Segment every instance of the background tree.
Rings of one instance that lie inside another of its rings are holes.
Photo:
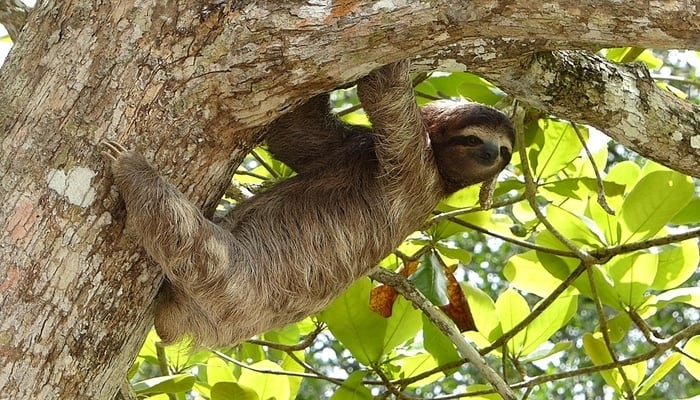
[[[141,146],[162,172],[196,203],[213,212],[236,166],[260,139],[261,127],[311,95],[348,84],[377,66],[411,56],[418,71],[440,68],[480,73],[520,103],[511,109],[521,125],[521,150],[511,175],[499,185],[494,203],[503,211],[479,210],[469,190],[443,204],[437,216],[385,266],[422,262],[412,279],[431,301],[445,302],[444,284],[428,284],[441,276],[441,263],[467,259],[464,247],[480,247],[461,233],[465,224],[499,234],[512,245],[529,251],[511,256],[506,264],[489,265],[486,284],[502,273],[510,288],[464,285],[479,333],[468,335],[516,391],[550,390],[555,387],[537,384],[558,379],[556,364],[536,364],[534,359],[558,350],[575,359],[558,330],[577,315],[572,347],[584,349],[577,376],[599,373],[609,389],[631,397],[641,395],[678,363],[697,378],[698,339],[698,293],[691,277],[697,266],[698,202],[693,177],[700,176],[697,106],[656,85],[642,66],[617,64],[589,52],[564,50],[635,46],[609,59],[630,62],[638,49],[697,48],[700,29],[696,1],[600,3],[538,2],[511,4],[477,1],[464,5],[443,1],[428,3],[356,2],[311,3],[285,2],[232,3],[187,1],[146,4],[125,1],[99,5],[81,0],[69,3],[42,2],[28,15],[12,1],[0,1],[0,22],[9,25],[16,43],[0,72],[0,124],[5,129],[0,144],[0,230],[0,302],[1,308],[0,373],[3,398],[109,398],[115,393],[150,327],[152,302],[161,278],[158,268],[123,233],[123,217],[96,146],[105,137]],[[335,395],[412,392],[440,370],[451,376],[441,385],[446,393],[492,389],[468,369],[453,369],[464,364],[440,331],[404,300],[398,300],[388,321],[362,310],[358,299],[369,298],[370,280],[363,280],[319,318],[355,358],[343,370],[354,371]],[[266,335],[264,345],[248,344],[216,356],[198,353],[191,358],[157,349],[149,338],[134,371],[140,393],[195,391],[212,399],[239,391],[264,398],[296,395],[303,377],[280,375],[280,369],[317,374],[300,350],[319,343],[308,322]],[[603,151],[590,156],[606,176],[600,180],[587,157],[579,157],[588,129],[570,124],[568,119],[598,128],[629,149],[664,165],[623,163],[608,166]],[[474,78],[449,78],[444,86],[435,78],[419,89],[433,96],[461,94],[448,91],[450,79],[463,79],[462,85],[494,93],[478,100],[496,102],[503,94]],[[165,359],[187,374],[160,378],[160,389],[150,378],[150,364],[169,374]],[[601,185],[614,217],[596,203]],[[336,389],[341,382],[330,369],[319,372]],[[675,323],[666,327],[668,305],[677,303]],[[260,360],[253,368],[276,374],[258,374],[237,360]],[[366,323],[361,335],[352,335],[347,323]],[[308,333],[309,340],[291,348],[286,346]],[[335,344],[341,362],[348,354]]]

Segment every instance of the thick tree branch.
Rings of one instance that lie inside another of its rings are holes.
[[[485,73],[488,78],[517,98],[530,104],[538,109],[591,125],[603,131],[622,144],[643,155],[676,170],[700,178],[700,107],[677,97],[657,86],[645,68],[639,65],[622,65],[613,63],[601,57],[584,52],[558,51],[550,53],[539,53],[530,57],[523,58],[521,63],[509,63],[505,68]]]

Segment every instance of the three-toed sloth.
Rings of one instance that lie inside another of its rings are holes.
[[[419,229],[440,199],[464,187],[494,178],[509,163],[514,142],[513,124],[500,112],[487,106],[447,101],[435,102],[420,108],[416,104],[409,74],[409,63],[405,61],[382,67],[358,81],[358,96],[372,124],[372,129],[344,124],[329,112],[328,95],[320,95],[275,121],[268,129],[267,140],[268,150],[299,173],[237,205],[224,220],[216,224],[210,221],[172,185],[166,182],[141,154],[108,141],[106,154],[112,159],[113,181],[126,202],[128,230],[163,269],[167,278],[157,304],[155,322],[158,334],[166,343],[188,335],[196,345],[218,346],[235,344],[261,332],[293,322],[320,311],[354,281],[367,274],[412,231]]]

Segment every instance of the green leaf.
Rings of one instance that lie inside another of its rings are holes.
[[[681,354],[677,353],[673,353],[667,358],[644,380],[640,386],[637,395],[643,395],[650,389],[658,382],[662,379],[676,366],[681,359]]]
[[[335,392],[330,398],[330,400],[372,400],[373,397],[370,391],[362,382],[368,371],[356,371],[351,374]]]
[[[289,379],[285,376],[259,372],[244,368],[241,373],[238,383],[242,386],[254,389],[258,396],[261,400],[274,399],[280,400],[289,399],[290,395]],[[283,371],[281,367],[272,361],[267,360],[263,360],[249,366],[258,370],[279,372]]]
[[[141,364],[141,361],[137,358],[134,362],[129,369],[127,373],[127,379],[130,380],[135,376],[138,371]]]
[[[447,293],[447,279],[444,271],[437,257],[434,253],[431,252],[423,257],[420,266],[409,279],[420,292],[429,300],[434,304],[438,306],[442,306],[449,303],[449,299]]]
[[[544,359],[550,356],[571,348],[572,343],[567,341],[568,342],[559,342],[550,347],[541,347],[537,350],[520,359],[521,362],[532,362]]]
[[[441,201],[439,206],[437,208],[440,210],[450,210],[459,209],[478,206],[479,200],[480,185],[472,185],[457,191]]]
[[[437,361],[440,365],[461,359],[456,350],[453,342],[446,336],[424,315],[422,315],[423,331],[423,343],[424,347]]]
[[[232,369],[226,361],[218,357],[212,357],[207,360],[206,368],[198,368],[203,370],[200,374],[201,379],[208,383],[211,387],[220,382],[236,382]]]
[[[598,184],[596,179],[587,177],[578,177],[576,178],[567,178],[551,182],[541,186],[542,189],[548,191],[565,198],[572,198],[580,200],[586,199],[590,194],[598,189]],[[613,196],[622,195],[624,191],[624,186],[613,182],[603,181],[606,196]]]
[[[658,269],[654,280],[651,286],[653,289],[660,290],[672,289],[679,286],[691,277],[700,263],[700,253],[698,246],[697,239],[691,239],[675,244],[664,246],[658,256]]]
[[[369,309],[369,296],[372,286],[368,278],[362,278],[345,291],[342,295],[335,300],[324,310],[319,315],[320,320],[326,323],[333,334],[354,356],[358,361],[365,365],[369,365],[379,362],[383,353],[384,338],[388,321]]]
[[[503,97],[503,93],[487,81],[480,77],[469,73],[461,72],[454,72],[446,75],[433,76],[419,84],[416,89],[418,92],[427,94],[433,96],[445,98],[457,98],[464,97],[481,103],[494,105],[499,99]]]
[[[496,313],[500,322],[501,328],[504,333],[509,331],[527,316],[530,312],[529,306],[524,298],[513,289],[508,289],[500,295],[495,304]],[[523,329],[516,336],[509,340],[507,346],[509,351],[512,355],[519,356],[524,345],[526,337]]]
[[[504,334],[500,322],[497,318],[493,318],[496,314],[496,306],[493,300],[484,292],[469,283],[463,283],[461,285],[469,304],[478,332],[492,342]]]
[[[627,334],[631,329],[632,321],[628,314],[623,312],[619,312],[616,316],[608,320],[608,332],[610,339],[612,343],[618,343],[624,339]]]
[[[610,363],[613,361],[603,340],[600,333],[593,334],[587,333],[583,336],[584,351],[595,365],[602,365]],[[605,371],[600,371],[601,376],[603,377],[607,384],[614,388],[618,392],[620,388],[615,378],[610,370]]]
[[[690,178],[674,171],[653,171],[645,176],[638,182],[624,201],[620,211],[621,243],[643,240],[653,237],[660,230],[680,211],[690,202],[694,195],[694,186]]]
[[[228,400],[232,399],[239,400],[258,400],[260,399],[257,393],[253,389],[239,385],[238,383],[230,382],[218,382],[211,389],[211,400]]]
[[[167,393],[179,393],[191,390],[195,382],[195,377],[189,374],[176,374],[178,375],[161,376],[147,379],[133,384],[133,388],[136,393],[140,395]]]
[[[442,241],[435,244],[435,249],[442,255],[448,258],[450,262],[446,261],[450,265],[458,263],[468,264],[471,260],[471,252],[462,247],[458,247],[453,241]]]
[[[658,260],[658,255],[651,253],[637,252],[619,256],[615,258],[603,267],[613,282],[614,289],[621,303],[633,308],[639,306],[644,300],[644,294],[654,280],[657,268]]]
[[[477,392],[481,392],[493,390],[493,387],[488,385],[478,384],[476,385],[472,385],[468,386],[466,390],[466,394]],[[481,395],[471,396],[466,397],[467,399],[472,400],[500,400],[503,398],[499,395],[494,393],[494,394]]]
[[[287,371],[301,373],[305,372],[305,367],[301,365],[293,358],[291,354],[293,354],[299,360],[305,361],[305,352],[302,350],[298,351],[295,351],[290,354],[286,354],[283,356],[281,366],[284,371]],[[303,377],[288,376],[289,383],[290,387],[290,399],[296,399],[303,381]]]
[[[689,288],[679,288],[666,291],[656,296],[656,304],[660,309],[670,303],[684,303],[700,309],[700,287],[691,287]]]
[[[576,312],[578,295],[561,295],[551,304],[536,318],[528,325],[525,331],[526,336],[521,353],[525,356],[535,351],[555,333],[571,319]]]
[[[603,266],[595,265],[590,266],[590,267],[597,294],[603,304],[609,305],[617,310],[622,310],[618,293],[614,288],[612,279],[607,275],[603,269]],[[592,299],[594,298],[590,285],[589,275],[585,273],[574,281],[574,287],[578,289],[580,293]]]
[[[410,339],[415,337],[418,332],[422,327],[422,313],[418,310],[408,301],[401,296],[399,296],[394,303],[392,315],[387,321],[384,335],[383,348],[383,355],[392,351],[398,346]]]
[[[700,336],[694,336],[687,341],[683,348],[686,353],[692,356],[696,359],[700,359]],[[686,356],[682,356],[681,363],[686,370],[697,380],[700,380],[700,363]]]
[[[633,188],[639,179],[641,172],[641,168],[635,163],[631,161],[622,161],[611,167],[605,178],[606,181],[616,183],[625,187],[625,193],[629,193]]]
[[[400,366],[399,376],[404,377],[411,377],[431,370],[438,366],[433,357],[429,354],[420,354],[412,356],[404,357],[397,360],[395,363]],[[422,387],[435,381],[443,376],[442,372],[437,372],[427,377],[407,385],[410,387]]]
[[[563,236],[575,243],[592,247],[597,248],[605,246],[605,235],[601,232],[593,221],[582,215],[575,215],[568,211],[554,205],[549,205],[546,209],[547,218],[551,221],[556,221],[556,227]]]
[[[561,273],[554,274],[543,265],[535,251],[526,251],[528,252],[518,254],[510,258],[503,269],[503,274],[508,281],[515,287],[521,290],[529,293],[533,293],[543,298],[549,295],[563,281],[559,277],[568,275],[568,269],[565,264],[556,262],[547,264],[551,267],[561,267]],[[559,257],[552,256],[557,262]]]
[[[570,124],[558,121],[543,119],[539,121],[539,125],[543,132],[544,143],[541,149],[537,154],[536,163],[532,163],[538,180],[547,178],[557,174],[579,156],[582,149],[582,145]]]
[[[612,359],[604,342],[601,334],[598,332],[593,335],[588,333],[584,335],[583,340],[584,346],[584,350],[591,360],[596,365],[601,365],[611,363]],[[624,366],[623,369],[630,385],[634,391],[643,379],[646,373],[646,362],[642,361],[631,365]],[[606,383],[615,389],[619,394],[623,394],[624,380],[618,371],[614,369],[600,372]]]
[[[671,219],[671,223],[678,225],[691,225],[696,224],[700,222],[700,198],[694,198],[677,214]]]

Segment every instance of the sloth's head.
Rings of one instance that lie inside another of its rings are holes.
[[[446,100],[431,103],[420,109],[429,134],[432,148],[439,172],[443,180],[446,193],[451,193],[465,187],[491,179],[504,169],[511,159],[515,137],[513,125],[505,115],[496,109],[479,104],[467,103]]]

